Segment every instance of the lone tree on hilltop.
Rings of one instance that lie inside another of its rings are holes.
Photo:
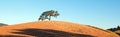
[[[48,19],[50,21],[51,20],[51,16],[56,17],[60,15],[58,12],[59,11],[50,10],[48,11],[46,11],[42,13],[38,19],[39,20],[44,21],[42,20]]]

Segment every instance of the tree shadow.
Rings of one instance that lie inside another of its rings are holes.
[[[28,29],[18,30],[17,32],[13,32],[11,33],[17,34],[21,34],[33,36],[38,37],[95,37],[95,36],[83,34],[76,34],[62,31],[55,30],[45,29],[40,29],[30,28]]]

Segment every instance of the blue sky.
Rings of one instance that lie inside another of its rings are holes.
[[[120,0],[0,0],[0,23],[13,24],[25,23],[28,22],[37,21],[37,20],[42,12],[49,10],[57,10],[60,14],[61,15],[57,18],[52,18],[52,20],[59,20],[72,22],[74,23],[85,24],[89,25],[94,26],[105,29],[118,26],[119,24],[120,26]]]

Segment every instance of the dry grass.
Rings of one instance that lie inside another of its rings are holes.
[[[16,36],[20,35],[18,36],[26,36],[27,37],[40,36],[35,33],[41,34],[41,37],[43,35],[47,35],[45,37],[51,36],[56,37],[72,37],[72,36],[69,35],[73,35],[73,37],[79,37],[83,36],[84,37],[94,37],[92,36],[99,37],[120,37],[114,34],[115,33],[112,34],[108,31],[106,31],[102,29],[94,27],[90,26],[92,27],[88,26],[85,26],[87,25],[73,23],[69,22],[59,21],[41,21],[39,22],[32,22],[20,24],[12,25],[13,26],[8,26],[0,27],[0,31],[1,33],[0,34],[3,35],[7,35],[8,36],[9,35]],[[49,34],[51,35],[48,35]],[[65,36],[66,35],[68,36]]]
[[[102,29],[94,26],[87,25],[87,26],[92,27],[97,29],[102,30],[106,32],[110,33],[114,35],[119,36],[119,35],[114,32],[107,30]]]

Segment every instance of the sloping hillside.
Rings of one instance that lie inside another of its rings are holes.
[[[82,24],[78,24],[69,22],[59,21],[38,21],[36,22],[31,22],[27,23],[17,24],[9,26],[6,26],[0,27],[0,37],[120,37],[118,35],[107,32],[99,29],[88,26]]]
[[[120,26],[115,27],[117,28],[115,28],[106,29],[111,31],[114,32],[120,36]]]

